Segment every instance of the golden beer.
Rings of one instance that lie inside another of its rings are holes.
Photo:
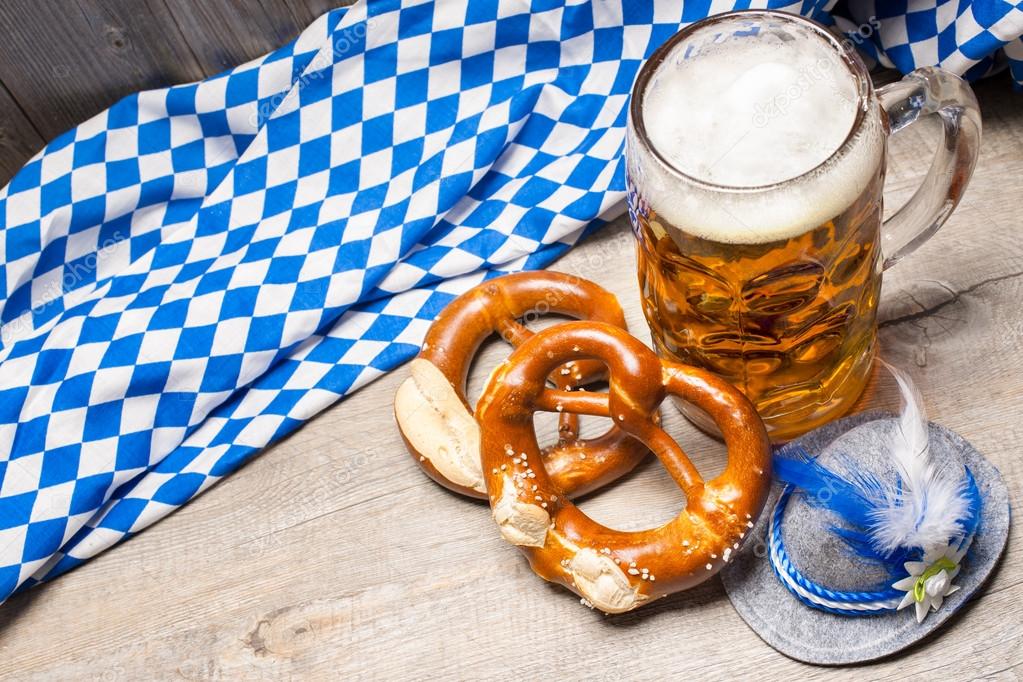
[[[799,17],[765,10],[721,14],[682,30],[656,52],[640,72],[633,90],[626,147],[627,196],[637,243],[638,278],[643,307],[657,352],[666,358],[706,368],[733,383],[753,401],[775,441],[791,439],[847,412],[863,392],[876,351],[876,317],[883,270],[920,244],[943,223],[965,188],[976,158],[981,124],[971,91],[959,78],[936,69],[923,69],[876,93],[862,62],[823,27]],[[895,217],[881,223],[887,136],[926,113],[952,117],[924,188]],[[683,413],[711,432],[715,426],[692,406],[682,404]]]
[[[636,213],[638,279],[643,307],[657,351],[664,357],[710,369],[740,388],[754,403],[777,439],[786,439],[820,425],[851,407],[864,388],[875,349],[875,317],[881,282],[879,237],[882,173],[878,174],[850,207],[827,222],[796,237],[763,244],[738,245],[707,240],[664,222],[653,209]],[[701,427],[714,428],[703,417],[687,412]]]

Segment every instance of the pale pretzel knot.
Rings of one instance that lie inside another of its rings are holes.
[[[544,579],[564,585],[582,597],[584,602],[608,613],[621,613],[657,598],[692,587],[714,575],[743,543],[765,502],[770,482],[770,447],[765,428],[751,403],[729,383],[697,368],[661,361],[643,344],[620,329],[604,324],[571,322],[543,331],[522,345],[493,374],[477,407],[484,473],[494,517],[504,538],[525,552],[534,571]],[[686,496],[686,507],[676,518],[659,528],[635,532],[616,531],[593,521],[570,502],[544,469],[533,428],[533,412],[559,410],[609,417],[652,449]],[[679,396],[706,411],[720,427],[729,454],[724,473],[706,483],[680,447],[653,419],[659,405],[668,394]],[[596,358],[606,363],[610,373],[608,394],[568,392],[545,387],[545,378],[552,368],[573,358]],[[526,455],[507,456],[507,450]]]
[[[511,274],[481,283],[452,301],[438,316],[427,333],[421,353],[410,364],[411,376],[402,383],[395,396],[395,418],[410,453],[430,477],[448,489],[481,499],[487,497],[479,456],[479,429],[464,393],[470,362],[484,339],[496,332],[516,348],[534,336],[518,319],[553,313],[599,321],[625,328],[624,315],[616,298],[598,285],[577,277],[554,272],[541,271]],[[646,455],[646,447],[616,427],[593,439],[578,439],[578,416],[566,410],[560,417],[559,442],[541,453],[551,477],[565,495],[580,495],[593,490],[627,473]],[[562,390],[606,377],[605,365],[598,361],[573,358],[550,366],[551,381]]]

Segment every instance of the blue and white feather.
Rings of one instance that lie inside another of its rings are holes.
[[[967,479],[961,467],[955,468],[930,456],[927,421],[917,389],[905,374],[891,365],[881,361],[898,382],[903,398],[898,430],[891,440],[889,451],[899,473],[899,483],[880,486],[880,498],[872,500],[871,521],[872,536],[879,550],[892,552],[902,547],[918,547],[925,551],[946,546],[950,537],[961,534],[964,520],[968,516],[970,502],[967,496]]]

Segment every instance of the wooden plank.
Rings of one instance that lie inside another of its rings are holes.
[[[192,0],[166,0],[166,5],[186,42],[207,77],[269,52],[297,36],[305,24],[299,23],[289,6],[279,2],[264,3],[259,0],[196,2]]]
[[[238,64],[261,56],[277,48],[298,36],[300,32],[321,15],[335,7],[352,4],[353,0],[217,0],[198,3],[193,0],[164,0],[187,43],[206,75],[213,75]]]
[[[757,677],[763,679],[965,679],[979,677],[1010,679],[1023,675],[1023,633],[1015,613],[1023,595],[1023,530],[1013,527],[1007,554],[982,596],[942,631],[899,656],[864,668],[818,669],[793,662],[766,646],[738,619],[717,580],[627,615],[608,618],[581,607],[574,595],[536,579],[518,552],[498,539],[485,505],[448,494],[423,476],[402,446],[391,419],[391,400],[405,372],[399,369],[337,405],[170,518],[48,585],[30,590],[0,607],[0,671],[19,679],[320,679],[535,679],[544,676],[593,680]],[[1023,246],[1016,235],[1023,216],[1021,172],[1023,111],[1004,81],[978,87],[988,124],[978,171],[961,207],[938,235],[886,275],[881,334],[883,356],[913,371],[931,417],[964,435],[1000,467],[1017,510],[1023,503],[1023,401],[1018,361],[1023,353]],[[638,304],[632,240],[625,220],[620,220],[558,262],[556,269],[595,279],[618,295],[634,334],[649,340]],[[656,462],[648,462],[619,485],[583,500],[582,508],[604,523],[632,528],[659,523],[679,511],[681,496]],[[723,447],[665,408],[664,427],[679,439],[705,474],[721,467]],[[920,166],[927,135],[918,130],[893,146],[893,203],[912,190],[910,172]],[[890,379],[879,376],[862,406],[896,408],[898,395]],[[473,369],[469,393],[476,392],[506,348],[490,343]]]
[[[282,4],[288,8],[299,26],[307,26],[321,15],[337,7],[353,4],[354,0],[262,0],[264,6],[276,6]]]
[[[4,186],[23,164],[43,146],[43,139],[4,86],[0,82],[0,187]]]
[[[211,0],[199,3],[188,0],[84,0],[64,3],[11,0],[0,4],[0,21],[11,28],[0,45],[0,185],[5,184],[17,169],[48,140],[106,108],[124,95],[143,89],[190,81],[210,76],[271,51],[297,36],[304,27],[335,6],[350,4],[350,0]]]
[[[0,4],[0,24],[16,30],[5,30],[4,40],[0,41],[0,73],[7,88],[43,137],[48,140],[104,109],[123,96],[139,90],[201,78],[203,72],[184,44],[162,0],[100,0],[62,3],[27,0],[9,0]]]

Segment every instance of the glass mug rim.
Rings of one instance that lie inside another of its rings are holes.
[[[814,176],[826,169],[852,146],[866,119],[874,89],[869,73],[861,58],[821,24],[803,16],[775,10],[737,10],[715,15],[695,22],[677,32],[653,52],[641,67],[633,86],[629,109],[629,124],[638,142],[655,160],[673,175],[694,186],[714,192],[735,194],[769,192]],[[800,26],[810,30],[836,51],[856,83],[857,97],[856,115],[842,143],[821,162],[798,175],[775,182],[759,185],[723,185],[695,177],[679,169],[663,155],[648,137],[642,111],[647,86],[650,80],[678,44],[691,37],[697,32],[718,24],[746,17],[781,21]]]

